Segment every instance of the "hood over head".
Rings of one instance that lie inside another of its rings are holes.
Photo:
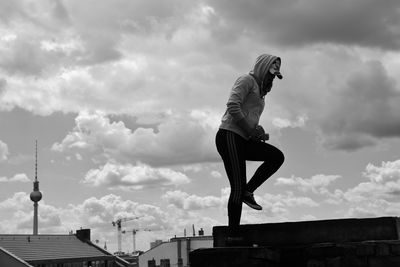
[[[260,81],[262,81],[267,73],[271,68],[273,63],[277,60],[282,61],[279,57],[271,55],[265,54],[261,54],[263,55],[258,56],[252,70],[251,69],[250,74],[254,76]],[[283,78],[279,70],[275,70],[272,72],[270,72],[280,79],[282,79]]]

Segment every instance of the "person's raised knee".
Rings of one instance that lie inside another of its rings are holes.
[[[282,153],[280,150],[278,154],[277,152],[276,159],[275,157],[277,165],[281,166],[284,162],[285,161],[285,157],[283,153]]]

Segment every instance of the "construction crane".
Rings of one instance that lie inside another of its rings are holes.
[[[127,233],[131,233],[132,231],[133,237],[133,252],[131,253],[135,253],[136,251],[136,233],[141,230],[139,230],[140,229],[134,229],[130,231],[122,231],[123,234]],[[152,231],[148,229],[147,229],[143,229],[142,231]]]
[[[112,223],[113,226],[117,226],[117,230],[118,244],[118,255],[122,254],[121,236],[121,226],[122,222],[125,222],[138,219],[141,217],[131,217],[129,218],[121,218],[114,221]]]

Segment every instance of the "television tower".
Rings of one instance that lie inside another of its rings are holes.
[[[39,190],[39,182],[37,179],[37,141],[36,139],[35,154],[35,179],[33,183],[33,192],[31,192],[30,197],[30,198],[34,203],[34,209],[33,228],[33,235],[38,235],[38,203],[42,198],[42,194]]]

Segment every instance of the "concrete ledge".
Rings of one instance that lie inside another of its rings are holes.
[[[380,241],[371,241],[344,243],[331,243],[317,244],[295,247],[285,247],[280,250],[280,267],[304,266],[307,267],[326,267],[330,266],[337,267],[396,267],[400,266],[400,240],[388,240],[386,241],[382,240]]]
[[[264,267],[279,267],[279,252],[267,248],[255,247],[232,247],[230,248],[226,247],[222,248],[215,248],[199,249],[195,250],[190,253],[190,266],[193,267]]]
[[[199,249],[190,253],[190,266],[193,267],[283,267],[381,267],[400,267],[400,240],[382,240],[380,241],[371,241],[344,243],[326,243],[305,245],[289,247],[259,247],[255,248],[247,247],[223,247],[207,249]]]
[[[254,244],[265,247],[277,247],[312,244],[319,243],[335,243],[358,242],[372,240],[400,240],[400,217],[381,217],[377,218],[355,219],[343,219],[312,221],[294,222],[240,225],[240,232],[245,238],[243,245],[252,247]],[[226,241],[228,226],[215,226],[213,229],[214,247],[227,247]]]

